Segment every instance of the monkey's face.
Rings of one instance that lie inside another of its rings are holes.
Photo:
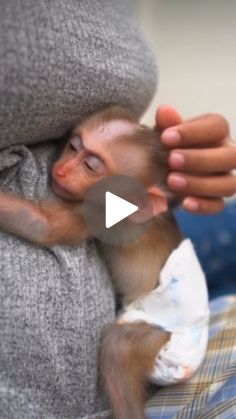
[[[67,144],[61,156],[54,166],[52,172],[52,186],[55,193],[64,199],[75,200],[79,200],[83,199],[86,192],[93,184],[105,176],[109,174],[107,167],[105,163],[100,156],[86,149],[83,145],[81,138],[77,135],[73,135]]]
[[[54,166],[52,172],[52,187],[55,193],[64,199],[75,200],[83,200],[86,193],[91,186],[98,181],[107,176],[119,173],[117,159],[114,155],[114,138],[121,133],[125,132],[130,125],[125,121],[111,121],[98,124],[94,120],[92,124],[85,123],[74,130],[61,156]]]

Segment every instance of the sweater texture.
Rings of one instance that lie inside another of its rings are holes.
[[[126,105],[139,117],[148,105],[156,86],[156,69],[153,57],[133,19],[127,0],[1,0],[0,5],[0,187],[34,200],[54,197],[50,187],[50,168],[60,148],[60,137],[87,114],[112,104]],[[101,331],[104,325],[115,318],[114,296],[105,265],[97,253],[95,241],[85,242],[78,246],[56,246],[51,249],[37,247],[13,236],[0,232],[0,419],[28,419],[45,418],[49,419],[92,418],[106,417],[107,404],[99,381],[98,366]]]

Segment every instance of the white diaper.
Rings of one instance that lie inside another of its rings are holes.
[[[123,311],[119,318],[123,322],[131,323],[130,322],[144,321],[150,324],[156,325],[172,333],[169,341],[161,350],[156,360],[154,369],[150,379],[153,382],[160,385],[165,385],[177,383],[185,380],[193,375],[203,360],[206,351],[208,338],[208,325],[209,317],[208,296],[205,277],[198,260],[192,244],[189,239],[185,239],[171,254],[161,272],[159,286],[143,298],[139,299],[123,308]]]

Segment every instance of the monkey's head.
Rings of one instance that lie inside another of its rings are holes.
[[[54,164],[52,172],[52,186],[55,193],[64,199],[73,200],[82,200],[89,188],[104,177],[115,175],[125,175],[134,177],[144,183],[152,201],[154,215],[167,210],[167,200],[166,196],[167,186],[166,182],[168,170],[167,159],[167,152],[158,137],[159,132],[139,124],[128,111],[117,106],[113,106],[86,119],[73,130],[62,154],[58,161]]]

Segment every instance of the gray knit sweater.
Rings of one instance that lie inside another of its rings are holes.
[[[156,72],[153,58],[133,20],[126,0],[0,0],[0,185],[34,200],[53,196],[50,188],[48,175],[52,161],[59,147],[58,138],[86,113],[114,103],[127,105],[139,116],[145,109],[155,89]],[[101,328],[114,317],[114,297],[105,266],[98,256],[94,242],[84,243],[76,247],[55,247],[49,250],[36,247],[13,236],[0,233],[0,419],[69,418],[92,418],[103,417],[106,405],[98,377],[98,356]]]

